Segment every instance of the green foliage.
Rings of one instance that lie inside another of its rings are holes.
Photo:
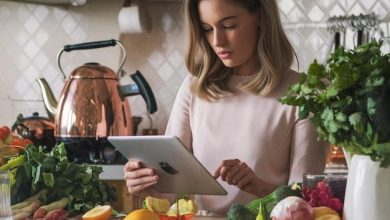
[[[320,64],[315,60],[310,66],[307,74],[302,74],[300,82],[290,87],[288,94],[281,99],[282,103],[298,107],[299,118],[310,118],[317,129],[320,137],[334,145],[343,146],[351,153],[369,155],[376,161],[380,161],[382,167],[390,166],[390,106],[389,102],[390,90],[390,54],[381,54],[380,48],[383,42],[372,41],[353,50],[347,50],[341,47],[333,53],[327,61],[327,66]]]
[[[116,193],[115,188],[99,180],[99,175],[102,171],[102,167],[86,164],[79,164],[68,161],[67,154],[64,144],[59,144],[51,152],[45,153],[42,148],[38,148],[32,145],[27,148],[25,152],[25,161],[21,170],[27,171],[22,173],[20,177],[26,180],[30,179],[30,185],[26,187],[25,182],[20,183],[33,194],[44,189],[49,192],[44,198],[43,204],[47,204],[65,197],[70,198],[70,203],[68,207],[69,214],[79,214],[84,213],[89,210],[98,205],[102,205],[112,200],[116,200]]]

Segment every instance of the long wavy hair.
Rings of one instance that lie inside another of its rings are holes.
[[[272,91],[279,83],[284,72],[290,68],[292,64],[295,52],[283,30],[280,19],[278,6],[276,0],[228,0],[236,5],[245,9],[252,14],[258,13],[259,20],[259,24],[257,48],[257,55],[260,66],[260,69],[254,79],[240,86],[240,88],[248,92],[259,95],[265,95]],[[216,100],[220,98],[233,93],[232,89],[228,87],[228,82],[233,73],[233,69],[225,66],[217,56],[208,42],[200,22],[200,18],[198,10],[198,5],[201,0],[185,0],[184,6],[187,37],[186,42],[186,49],[185,60],[187,68],[194,78],[191,90],[199,97],[208,100]]]

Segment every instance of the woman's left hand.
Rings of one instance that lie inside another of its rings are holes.
[[[222,162],[215,172],[214,175],[215,178],[221,177],[222,181],[224,181],[231,185],[234,185],[243,190],[249,193],[260,197],[265,195],[269,193],[271,189],[267,189],[270,188],[270,184],[263,181],[258,178],[254,172],[246,163],[241,161],[238,159],[232,159],[228,160],[223,160]]]

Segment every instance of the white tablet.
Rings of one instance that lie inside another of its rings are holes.
[[[159,182],[153,186],[156,191],[163,193],[183,194],[206,195],[227,195],[226,191],[218,182],[204,167],[183,144],[177,137],[158,135],[156,136],[112,136],[108,137],[108,141],[112,143],[117,150],[130,160],[138,160],[144,163],[146,167],[152,168],[156,171],[160,178]]]

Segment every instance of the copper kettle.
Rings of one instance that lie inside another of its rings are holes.
[[[94,62],[87,63],[73,70],[65,84],[60,96],[58,104],[46,80],[42,78],[36,79],[41,89],[44,103],[49,116],[54,119],[55,125],[55,136],[62,138],[105,138],[109,136],[129,135],[133,135],[133,130],[130,106],[125,96],[142,95],[146,103],[148,112],[151,114],[157,111],[157,107],[154,95],[150,87],[140,72],[138,71],[130,76],[136,84],[126,85],[120,85],[118,79],[118,75],[121,71],[127,56],[123,46],[118,40],[107,40],[70,45],[66,45],[60,52],[57,59],[59,68],[65,79],[67,78],[61,66],[61,55],[65,52],[70,52],[76,50],[83,50],[100,48],[119,45],[123,52],[123,58],[117,73],[109,68]]]

